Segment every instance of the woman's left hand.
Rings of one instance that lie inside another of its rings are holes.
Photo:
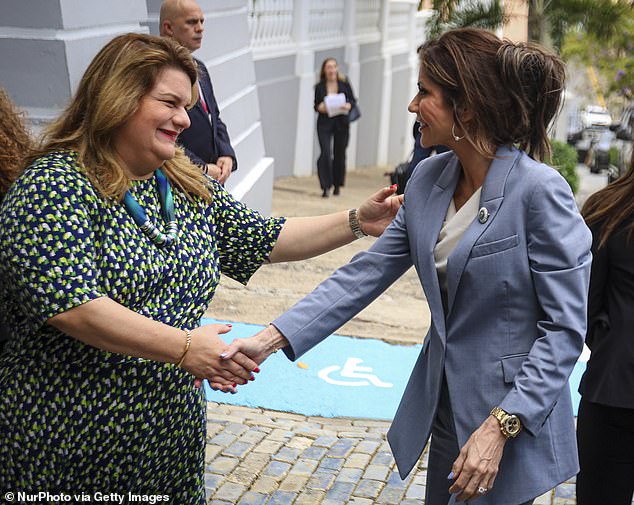
[[[358,217],[361,228],[365,233],[376,237],[380,236],[395,217],[403,201],[403,195],[395,195],[397,188],[396,184],[382,189],[374,194],[359,207],[358,212]]]
[[[499,468],[499,464],[502,457],[504,446],[507,440],[501,432],[498,421],[490,415],[483,423],[471,436],[462,448],[452,467],[452,473],[448,478],[456,480],[449,489],[449,493],[459,493],[455,501],[464,501],[473,500],[487,493],[493,486]]]

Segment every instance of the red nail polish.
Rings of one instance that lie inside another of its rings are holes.
[[[397,184],[393,184],[390,188],[391,189],[395,189],[397,188]]]
[[[233,388],[237,387],[237,385],[235,382],[233,385],[232,383],[232,387],[235,387]]]
[[[231,328],[232,326],[232,324],[226,324],[226,326]]]
[[[257,373],[261,372],[260,371],[259,367],[256,367],[253,371],[253,372]]]
[[[249,379],[249,381],[254,381],[255,379],[254,375],[253,377],[252,375]]]

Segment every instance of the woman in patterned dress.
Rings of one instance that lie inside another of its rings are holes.
[[[9,187],[22,171],[23,159],[31,146],[31,138],[23,123],[22,114],[18,111],[6,92],[4,88],[0,87],[0,204],[4,198]],[[8,337],[8,333],[2,321],[4,313],[0,312],[0,353]]]
[[[48,130],[41,148],[31,157],[31,164],[11,188],[0,210],[0,309],[7,313],[12,338],[0,359],[0,491],[167,494],[171,504],[204,504],[205,401],[202,391],[194,387],[194,378],[208,378],[216,388],[228,391],[252,378],[257,365],[242,354],[226,362],[218,357],[227,348],[219,336],[230,329],[224,325],[199,326],[199,321],[212,298],[221,273],[245,283],[262,263],[304,259],[348,243],[364,232],[378,236],[395,215],[399,202],[392,187],[381,190],[359,208],[358,221],[347,211],[313,218],[267,219],[236,201],[220,185],[204,176],[175,145],[177,135],[190,124],[185,110],[195,96],[196,68],[188,51],[169,40],[135,33],[116,37],[104,47],[89,66],[68,108]]]

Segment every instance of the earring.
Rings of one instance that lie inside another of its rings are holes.
[[[455,121],[452,125],[451,133],[455,141],[458,142],[466,137],[465,136],[464,134],[462,137],[460,137],[455,133]]]

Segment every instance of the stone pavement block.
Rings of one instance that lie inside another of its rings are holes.
[[[331,501],[338,504],[342,504],[346,502],[350,497],[353,491],[356,486],[355,483],[341,481],[337,480],[326,493],[325,500]]]
[[[222,451],[223,447],[216,445],[207,444],[205,450],[205,460],[206,462],[210,462],[212,460]]]
[[[278,452],[281,447],[283,446],[283,442],[266,439],[261,442],[255,447],[253,448],[253,452],[269,454],[272,455]]]
[[[213,474],[205,473],[204,477],[205,487],[208,490],[215,492],[220,485],[224,479],[223,476]]]
[[[305,486],[310,477],[306,475],[298,475],[288,474],[286,478],[281,482],[279,486],[279,490],[284,491],[300,492]]]
[[[370,454],[365,454],[355,452],[349,456],[345,461],[344,466],[346,468],[356,468],[361,469],[366,467],[369,463],[371,457]]]
[[[341,439],[351,439],[359,441],[364,439],[367,437],[368,433],[364,430],[360,430],[358,431],[342,431],[338,433],[338,437]]]
[[[422,505],[420,504],[424,502],[419,501],[421,500],[413,499],[407,499],[402,501],[401,501],[399,505]]]
[[[317,460],[309,459],[302,458],[296,462],[290,470],[289,474],[304,475],[311,476],[319,464]]]
[[[312,445],[313,445],[314,439],[303,436],[294,436],[286,445],[287,447],[295,449],[304,450]]]
[[[301,451],[295,448],[290,448],[284,445],[273,457],[274,459],[287,462],[292,463],[297,459]]]
[[[574,484],[569,484],[565,483],[567,484],[562,484],[557,487],[555,491],[555,497],[564,498],[574,498],[576,493]]]
[[[271,461],[265,469],[263,474],[272,477],[279,481],[283,479],[286,475],[291,467],[291,465],[287,463],[278,461]]]
[[[327,452],[327,450],[325,447],[313,446],[306,449],[302,454],[302,458],[314,460],[320,460],[324,457]]]
[[[379,494],[385,485],[383,482],[374,480],[362,479],[357,486],[353,493],[355,497],[368,498],[375,499]]]
[[[327,456],[321,460],[318,470],[325,470],[323,469],[334,471],[339,471],[343,467],[344,459],[340,458],[336,458]]]
[[[241,463],[240,468],[247,470],[255,474],[259,474],[259,473],[266,465],[270,460],[270,455],[262,453],[257,453],[251,452],[244,459]]]
[[[426,472],[421,472],[417,474],[412,478],[412,482],[413,484],[422,485],[426,485],[427,475],[426,477]]]
[[[242,497],[238,503],[238,505],[263,505],[269,500],[269,496],[265,494],[249,491]]]
[[[352,483],[357,484],[361,478],[363,474],[363,470],[359,468],[343,468],[337,473],[336,480],[337,482]]]
[[[333,457],[344,458],[348,456],[353,450],[355,444],[348,439],[343,439],[331,446],[328,452],[328,456]]]
[[[390,469],[384,465],[370,464],[366,469],[363,476],[364,479],[376,480],[385,481],[390,473]]]
[[[338,437],[328,436],[321,436],[315,440],[312,445],[314,446],[321,447],[325,447],[329,448],[330,447],[338,441]]]
[[[550,491],[540,496],[534,501],[534,505],[551,505],[552,499],[552,491]]]
[[[236,435],[222,431],[210,440],[209,441],[210,444],[215,445],[226,447],[232,443],[237,439]]]
[[[215,492],[214,499],[224,500],[233,503],[237,503],[238,499],[248,490],[246,486],[230,482],[226,482]]]
[[[278,484],[277,480],[269,476],[262,475],[256,479],[251,487],[251,491],[264,494],[269,496],[278,488]]]
[[[366,498],[352,497],[352,498],[348,503],[348,505],[373,505],[374,501]]]
[[[397,505],[401,503],[401,500],[405,492],[404,488],[400,488],[390,487],[386,486],[381,492],[376,501],[377,504],[388,505]]]
[[[274,415],[275,419],[282,419],[295,421],[299,422],[303,422],[307,420],[306,416],[299,414],[287,412],[276,411]]]
[[[293,505],[317,505],[321,504],[323,499],[325,495],[325,491],[310,489],[308,489],[300,493]]]
[[[381,451],[376,453],[372,459],[372,464],[380,465],[384,465],[388,466],[395,462],[392,455],[390,452]]]
[[[216,458],[205,467],[206,471],[212,473],[223,475],[230,473],[239,463],[239,459],[224,457],[221,456]]]
[[[406,490],[406,498],[416,500],[423,500],[425,496],[425,490],[426,490],[425,486],[417,485],[413,484]]]
[[[240,436],[238,440],[240,442],[247,443],[255,445],[262,441],[266,436],[267,432],[255,427],[254,427],[249,430]]]
[[[243,423],[230,423],[224,429],[225,433],[228,433],[236,435],[241,435],[249,430],[249,427],[247,426]]]
[[[297,496],[297,493],[285,491],[275,491],[271,497],[267,505],[291,505],[295,500]]]
[[[206,426],[206,440],[210,440],[218,433],[223,429],[223,425],[214,423],[208,422]]]
[[[223,456],[231,456],[236,457],[242,459],[249,453],[253,446],[249,443],[236,441],[223,450],[222,453]]]
[[[576,499],[572,498],[567,498],[555,497],[553,501],[553,505],[576,505]],[[607,505],[609,504],[604,504]]]
[[[233,503],[232,502],[228,502],[223,500],[218,500],[214,499],[207,503],[210,505],[233,505]]]
[[[294,436],[293,432],[286,429],[276,428],[267,437],[271,440],[279,441],[285,443]]]
[[[310,479],[306,485],[306,488],[311,489],[316,489],[325,491],[329,489],[333,483],[336,477],[335,473],[317,470]]]
[[[370,455],[374,454],[380,445],[380,442],[372,440],[365,440],[360,442],[355,449],[355,453],[361,453]]]
[[[399,489],[407,487],[410,482],[412,478],[412,474],[410,474],[406,480],[402,480],[398,472],[393,470],[390,474],[387,480],[387,485],[391,487],[397,488]]]

